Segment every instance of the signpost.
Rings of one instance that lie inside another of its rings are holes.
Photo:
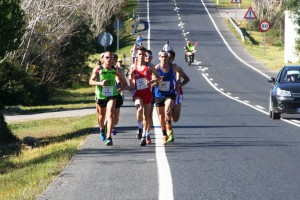
[[[250,6],[246,13],[244,17],[244,19],[248,20],[252,20],[257,18],[254,12]],[[250,21],[249,26],[249,30],[251,36],[251,29],[252,21]]]
[[[117,32],[117,52],[119,52],[119,42],[120,30],[123,26],[123,22],[119,20],[119,19],[118,17],[116,21],[114,21],[113,26],[115,30],[116,28]]]
[[[270,23],[266,20],[264,20],[260,22],[259,26],[260,30],[264,33],[264,53],[265,55],[266,43],[266,33],[270,28]]]

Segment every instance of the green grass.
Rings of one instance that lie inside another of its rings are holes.
[[[251,30],[251,36],[257,44],[253,43],[248,37],[244,44],[240,39],[240,41],[243,46],[254,58],[267,67],[274,70],[279,70],[284,64],[284,50],[283,45],[274,45],[272,41],[281,41],[272,35],[272,27],[266,34],[266,45],[264,45],[264,36],[261,31]],[[230,3],[230,0],[219,0],[218,8],[239,8],[234,4]],[[252,6],[253,0],[242,0],[242,3],[240,7],[246,9]],[[240,27],[245,29],[249,34],[250,30],[246,20],[239,20]],[[230,30],[235,34],[237,38],[240,38],[230,23],[226,21],[227,24]],[[216,5],[217,0],[212,0]],[[250,29],[254,29],[253,27]]]
[[[61,110],[65,110],[82,108],[93,107],[95,104],[94,98],[94,94],[95,88],[90,86],[87,86],[82,88],[76,89],[67,89],[63,90],[63,89],[58,90],[54,96],[54,97],[50,98],[48,102],[46,102],[42,105],[36,106],[19,106],[21,110],[22,111],[15,111],[14,112],[13,107],[8,107],[4,109],[4,113],[9,113],[13,112],[23,114],[38,113],[51,111],[59,109]]]
[[[275,70],[279,70],[284,64],[284,47],[282,46],[274,46],[272,42],[273,41],[278,39],[272,36],[271,31],[270,29],[266,34],[266,45],[264,45],[264,36],[263,32],[254,30],[251,30],[251,36],[255,42],[251,41],[248,37],[244,38],[247,40],[243,43],[242,41],[231,24],[231,23],[226,20],[226,22],[230,30],[234,33],[236,37],[240,39],[241,44],[246,50],[250,54],[257,60],[268,68],[271,69]],[[249,28],[246,22],[246,20],[239,20],[240,24],[240,27],[243,28],[249,33]]]
[[[21,139],[26,136],[40,138],[42,147],[33,149],[23,148],[20,154],[0,157],[0,199],[35,199],[64,168],[68,164],[71,157],[75,154],[86,137],[96,125],[96,114],[83,117],[64,118],[56,119],[38,120],[26,122],[11,123],[9,126],[14,134]],[[69,109],[81,108],[94,106],[94,87],[88,87],[77,89],[59,90],[55,96],[47,104],[33,107],[20,107],[27,113],[38,112],[42,112],[60,108]],[[268,39],[266,54],[263,54],[263,37],[262,33],[253,31],[252,36],[258,41],[259,45],[253,45],[248,41],[243,45],[250,53],[260,61],[271,68],[279,66],[283,59],[282,47],[273,47],[270,42],[272,38]],[[130,34],[130,29],[131,21],[128,19],[124,21],[125,29],[121,32],[121,36],[119,56],[125,54],[127,58],[130,58],[130,49],[136,36]],[[127,13],[130,17],[136,5],[136,0],[130,0],[128,5],[122,12]],[[92,68],[96,63],[99,55],[90,56],[96,60],[90,64]],[[243,5],[246,5],[247,0],[243,0]],[[228,4],[223,6],[234,6]]]
[[[41,147],[33,149],[23,146],[21,150],[15,154],[11,155],[2,155],[0,150],[0,199],[35,199],[37,195],[43,192],[52,181],[64,168],[69,162],[71,157],[75,155],[88,134],[93,130],[97,122],[95,113],[94,115],[66,118],[39,120],[10,123],[9,126],[12,132],[21,140],[26,136],[38,138],[41,142]],[[95,88],[88,86],[78,89],[70,89],[57,91],[56,95],[43,105],[35,106],[20,106],[23,114],[42,112],[49,111],[55,109],[72,109],[90,107],[95,107],[94,96],[94,92]],[[130,58],[130,50],[136,37],[135,35],[131,35],[131,22],[130,17],[136,6],[136,0],[128,0],[129,4],[121,12],[125,13],[125,22],[124,20],[125,29],[121,31],[120,42],[120,50],[118,54]],[[96,66],[99,55],[91,55],[90,67]],[[8,107],[4,112],[12,112]],[[128,17],[126,20],[126,13]]]
[[[21,139],[25,136],[30,136],[38,138],[41,140],[41,147],[33,149],[27,148],[23,148],[20,154],[0,158],[0,193],[1,199],[33,199],[45,189],[48,185],[63,169],[70,159],[78,150],[78,149],[89,133],[94,129],[96,122],[96,115],[88,115],[90,116],[67,118],[53,119],[39,120],[27,122],[9,124],[10,128],[17,137]]]

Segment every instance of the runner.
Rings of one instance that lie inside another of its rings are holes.
[[[156,84],[157,83],[153,83],[152,85],[151,83],[152,98],[150,106],[149,118],[150,118],[149,125],[150,126],[146,127],[146,130],[148,131],[148,135],[146,135],[146,142],[147,144],[151,144],[151,139],[150,134],[151,136],[150,132],[153,122],[153,117],[152,119],[153,114],[154,104],[155,102],[154,87]],[[150,50],[146,50],[145,59],[146,65],[151,67],[155,67],[154,64],[151,63],[153,57],[152,55],[152,51]]]
[[[137,62],[131,66],[131,71],[129,76],[130,86],[137,111],[136,115],[138,123],[138,129],[137,138],[141,140],[141,146],[146,146],[146,136],[149,135],[149,122],[150,120],[149,115],[151,104],[152,97],[152,93],[150,88],[151,84],[160,80],[160,78],[157,72],[153,66],[147,66],[145,62],[145,53],[146,49],[143,47],[139,47],[137,51]],[[154,77],[151,81],[151,76],[152,74]]]
[[[136,56],[137,46],[135,42],[133,45],[133,46],[130,51],[131,55],[131,64],[134,64],[136,60]]]
[[[168,54],[164,51],[160,51],[158,55],[159,55],[159,59],[160,63],[155,66],[158,72],[161,77],[161,80],[158,85],[156,85],[154,89],[155,95],[155,101],[158,112],[161,128],[163,135],[163,144],[174,141],[174,135],[172,126],[171,121],[172,115],[172,111],[174,106],[174,102],[176,97],[176,92],[180,84],[180,83],[176,81],[176,73],[179,73],[179,76],[183,76],[182,71],[178,70],[177,66],[173,66],[168,60]]]
[[[142,43],[143,39],[141,35],[142,34],[138,34],[138,38],[137,36],[136,41],[137,46],[143,46]]]
[[[111,62],[112,53],[108,51],[103,54],[103,61],[102,66],[98,66],[93,69],[89,82],[89,84],[96,87],[96,101],[98,110],[97,115],[98,113],[98,121],[100,129],[100,138],[102,141],[106,141],[106,145],[110,146],[113,145],[111,134],[113,127],[113,115],[115,107],[117,97],[118,93],[124,89],[124,85],[122,83],[121,88],[117,89],[116,84],[116,77],[119,77],[120,81],[125,80],[124,76],[112,67]],[[104,124],[105,121],[105,126]]]
[[[173,50],[171,47],[169,40],[167,40],[165,44],[166,45],[164,45],[162,50],[166,52],[170,51],[168,50]]]
[[[190,80],[190,79],[183,70],[182,68],[175,63],[173,63],[173,62],[175,58],[175,52],[172,50],[170,50],[166,53],[168,53],[168,60],[174,65],[172,66],[176,66],[178,71],[181,71],[181,73],[176,73],[176,80],[179,84],[179,88],[178,88],[175,100],[174,105],[172,112],[172,118],[173,122],[178,122],[179,118],[180,118],[181,108],[181,104],[183,97],[183,92],[182,87],[187,84]],[[183,81],[181,80],[182,78],[183,80]]]
[[[120,113],[120,109],[123,104],[124,96],[123,91],[120,91],[118,94],[115,106],[114,115],[114,127],[112,131],[112,135],[116,135],[117,133],[115,127],[118,124],[119,120]],[[125,71],[126,69],[124,65],[120,64],[120,61],[123,61],[118,59],[118,55],[116,54],[112,54],[112,65],[118,72],[123,74],[124,78],[125,76]],[[121,81],[118,76],[117,78],[116,76],[116,84],[117,88],[120,88],[120,85],[123,85],[123,88],[126,88],[128,85],[126,79],[125,79]]]

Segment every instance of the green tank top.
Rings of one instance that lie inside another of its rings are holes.
[[[109,97],[116,96],[118,95],[118,91],[117,90],[115,78],[116,78],[116,70],[114,69],[110,70],[104,69],[103,68],[100,75],[100,81],[107,80],[106,86],[96,86],[96,95],[98,99],[105,99]]]

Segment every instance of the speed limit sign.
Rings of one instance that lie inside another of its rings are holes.
[[[259,27],[262,32],[267,32],[270,28],[270,23],[266,20],[264,20],[260,22]]]

